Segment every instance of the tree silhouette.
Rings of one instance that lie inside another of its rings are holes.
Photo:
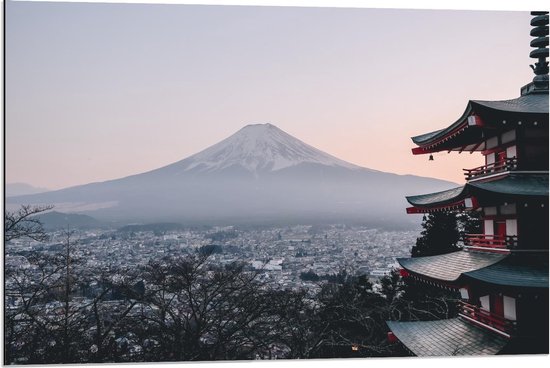
[[[50,205],[36,206],[24,205],[16,212],[5,211],[4,232],[4,239],[6,242],[14,239],[27,237],[37,241],[44,241],[47,239],[47,235],[44,230],[41,222],[35,215],[52,209],[54,207]]]
[[[412,247],[411,254],[412,257],[430,256],[444,254],[462,249],[458,242],[461,238],[456,213],[450,212],[437,212],[428,214],[423,217],[421,237],[417,238],[416,245]]]

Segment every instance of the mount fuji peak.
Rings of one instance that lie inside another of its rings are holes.
[[[332,156],[311,146],[288,134],[274,125],[267,123],[265,124],[252,124],[244,127],[232,135],[218,143],[198,153],[170,166],[179,166],[182,171],[201,171],[208,172],[222,170],[234,167],[241,167],[252,173],[275,171],[305,163],[319,164],[350,169],[362,169],[362,168]]]
[[[347,221],[362,222],[384,226],[412,222],[403,209],[406,205],[405,196],[426,191],[440,191],[457,185],[452,183],[409,175],[400,175],[373,170],[351,164],[319,150],[286,133],[272,124],[255,124],[246,126],[222,141],[180,161],[146,172],[104,182],[92,183],[44,193],[11,197],[6,200],[9,205],[32,204],[54,204],[57,211],[88,214],[99,220],[127,222],[184,222],[189,224],[274,223],[309,223],[317,221],[340,223]]]

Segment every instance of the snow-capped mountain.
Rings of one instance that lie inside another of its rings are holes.
[[[415,222],[415,217],[405,216],[406,195],[449,189],[457,184],[429,178],[392,174],[360,167],[339,159],[304,143],[271,124],[248,125],[229,137],[198,153],[172,164],[147,172],[119,179],[83,185],[45,193],[7,198],[8,205],[27,204],[54,204],[57,211],[86,213],[100,220],[140,222],[168,221],[198,224],[221,223],[309,223],[317,221],[368,223],[380,226],[390,223],[394,225]]]
[[[248,125],[229,137],[214,145],[178,163],[184,171],[194,170],[205,171],[223,170],[232,167],[239,166],[253,173],[275,171],[304,163],[310,163],[352,169],[360,169],[360,167],[339,159],[315,148],[297,139],[271,124],[254,124]]]

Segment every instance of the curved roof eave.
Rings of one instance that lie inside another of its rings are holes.
[[[397,261],[403,268],[409,272],[445,282],[454,282],[458,280],[463,273],[474,271],[484,268],[500,261],[508,256],[507,254],[502,254],[462,250],[441,255],[411,258],[398,258]]]
[[[549,285],[548,262],[546,258],[539,255],[534,254],[523,256],[514,254],[502,260],[487,267],[481,269],[463,273],[462,277],[466,279],[472,279],[493,285],[516,288],[548,289]]]
[[[472,110],[471,101],[469,101],[467,106],[464,112],[460,118],[446,128],[435,131],[412,137],[411,138],[414,143],[420,146],[427,144],[445,136],[462,125],[470,114]]]
[[[401,343],[414,354],[419,356],[491,355],[497,354],[507,345],[508,340],[489,331],[482,329],[464,321],[460,318],[453,318],[444,320],[403,322],[399,321],[386,321],[387,325]]]
[[[496,180],[486,181],[467,182],[464,186],[438,192],[406,197],[407,201],[416,208],[432,208],[454,203],[473,195],[479,198],[481,193],[501,194],[513,196],[542,197],[548,197],[549,191],[549,187],[548,174],[514,174],[512,173]]]
[[[549,193],[549,187],[548,174],[513,174],[513,173],[499,180],[472,182],[466,184],[467,187],[471,187],[473,191],[483,191],[497,194],[501,194],[519,196],[547,197]]]
[[[528,95],[521,96],[515,99],[494,101],[478,100],[472,100],[469,102],[473,107],[480,107],[485,108],[497,113],[510,113],[532,115],[540,115],[549,113],[549,109],[548,94],[530,94]],[[477,109],[473,109],[475,112]]]
[[[455,202],[462,199],[466,197],[467,192],[466,190],[466,186],[462,186],[443,191],[419,195],[413,196],[407,196],[406,199],[410,204],[416,207],[427,207],[438,206]]]
[[[521,114],[529,116],[548,115],[549,109],[548,98],[548,94],[528,94],[515,99],[494,101],[478,100],[469,100],[464,112],[460,118],[446,128],[412,137],[412,141],[419,146],[424,146],[436,142],[451,133],[465,123],[470,115],[474,113],[481,115],[489,113],[496,114]]]

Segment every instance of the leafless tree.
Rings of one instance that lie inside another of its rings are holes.
[[[128,314],[137,302],[136,295],[132,287],[135,282],[135,277],[116,270],[101,271],[83,267],[83,260],[73,254],[77,242],[73,238],[73,233],[69,229],[63,233],[65,246],[63,251],[55,255],[36,253],[26,257],[29,263],[27,267],[6,267],[5,357],[5,364],[22,363],[40,364],[45,363],[66,363],[104,361],[113,358],[113,330],[123,323]],[[82,287],[94,283],[99,286],[92,292],[82,298]],[[115,288],[122,296],[113,301],[111,296]]]
[[[11,267],[7,265],[5,272],[5,331],[5,363],[28,362],[33,354],[39,352],[38,344],[44,341],[43,337],[49,333],[48,322],[42,317],[46,312],[45,305],[53,300],[53,296],[60,286],[60,278],[64,263],[59,257],[55,257],[43,255],[33,255],[27,257],[30,267]]]
[[[27,237],[37,241],[43,241],[47,240],[47,235],[44,230],[41,222],[35,215],[51,210],[54,207],[50,205],[38,205],[40,206],[23,205],[20,209],[14,212],[6,211],[5,213],[4,230],[4,239],[6,242],[18,238]]]
[[[273,326],[270,301],[262,283],[257,280],[257,273],[245,270],[244,265],[237,263],[222,267],[211,262],[208,255],[197,254],[184,258],[152,263],[147,267],[145,279],[148,286],[145,299],[149,309],[142,314],[143,321],[142,326],[147,326],[149,332],[156,331],[151,337],[160,343],[158,354],[166,360],[206,360],[229,359],[251,359],[257,352],[269,350],[269,334]]]
[[[313,357],[314,352],[325,342],[326,333],[328,328],[328,324],[321,320],[319,314],[319,305],[308,297],[307,290],[276,290],[271,292],[271,296],[272,314],[277,317],[273,322],[273,330],[275,335],[273,339],[273,345],[276,347],[282,347],[282,357],[294,359],[304,359]]]

